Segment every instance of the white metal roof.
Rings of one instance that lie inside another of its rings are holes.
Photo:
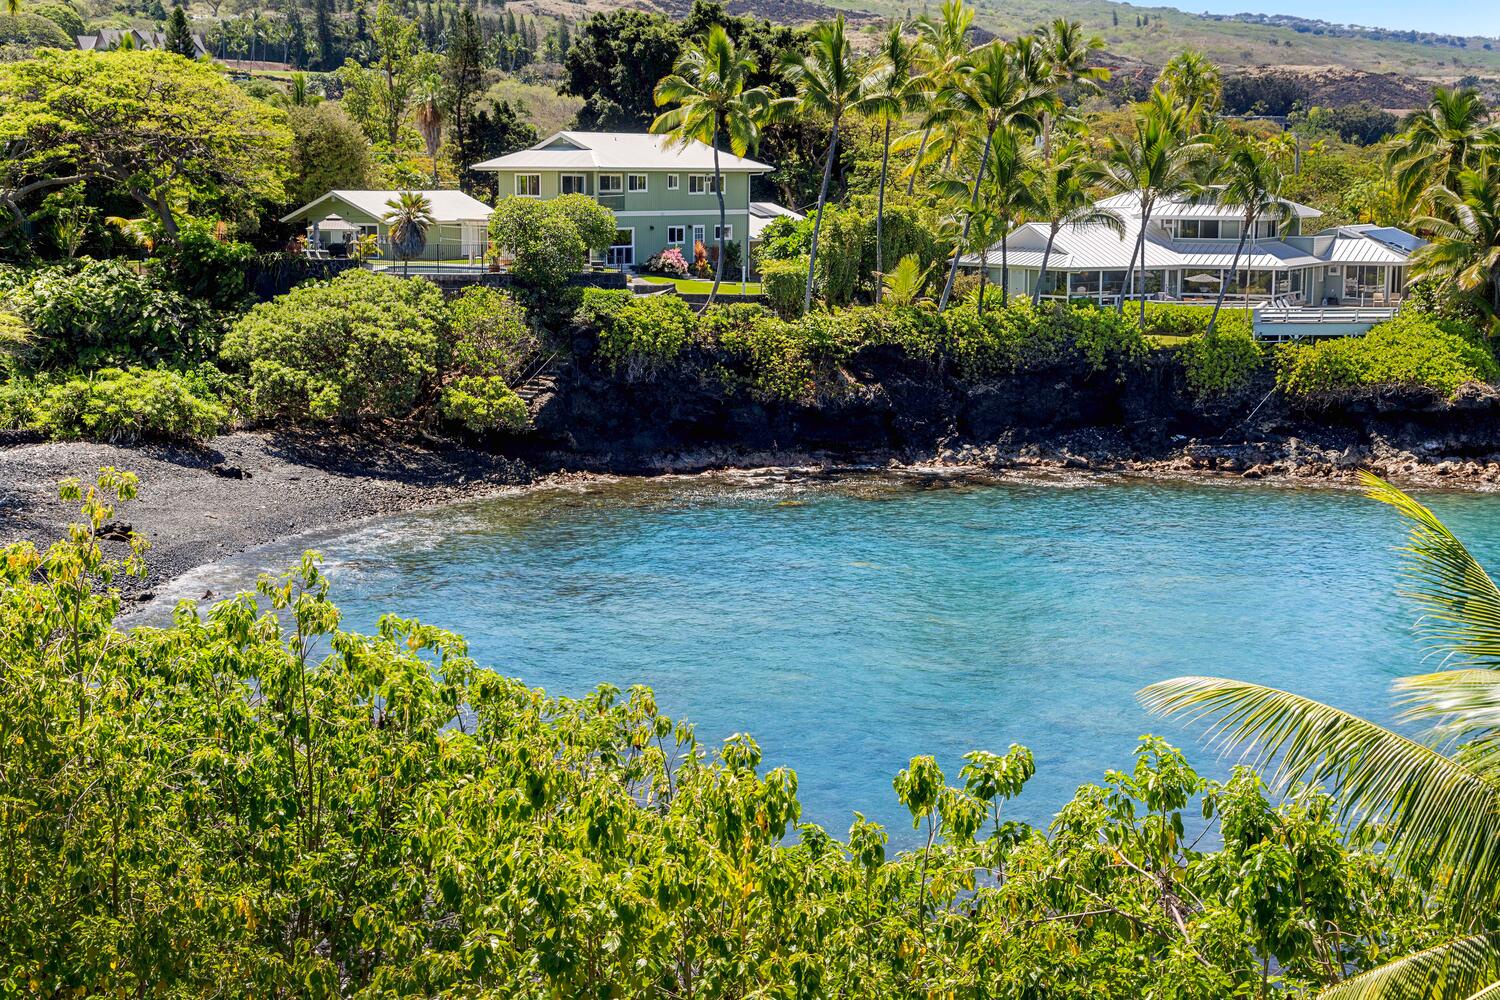
[[[1221,219],[1241,219],[1245,211],[1237,204],[1215,202],[1210,195],[1198,198],[1173,198],[1159,200],[1152,209],[1152,219],[1200,218]],[[1138,209],[1138,197],[1133,193],[1124,193],[1103,199],[1097,203],[1101,207],[1114,209],[1123,213],[1135,213]],[[1280,199],[1295,217],[1301,219],[1312,219],[1320,217],[1324,213],[1311,207],[1285,199]]]
[[[1313,236],[1247,240],[1238,265],[1245,269],[1280,269],[1334,263],[1401,265],[1407,263],[1412,251],[1424,241],[1399,229],[1364,226],[1339,227]],[[1139,219],[1118,196],[1099,203],[1101,207],[1114,207],[1125,226],[1123,237],[1102,224],[1068,225],[1060,228],[1047,261],[1048,270],[1127,270],[1141,229]],[[1233,266],[1237,240],[1173,240],[1153,225],[1146,230],[1145,269],[1229,268]],[[1044,223],[1029,223],[1018,228],[1005,242],[1010,267],[1040,269],[1048,230]],[[997,243],[987,252],[991,267],[998,265],[1002,246]],[[978,254],[968,254],[960,260],[966,266],[979,266]]]
[[[475,164],[472,169],[483,171],[558,169],[601,170],[658,170],[711,171],[714,167],[714,152],[712,146],[693,140],[685,146],[673,142],[665,136],[647,134],[561,131],[527,149]],[[772,166],[720,150],[719,167],[722,172],[759,173],[772,171]]]
[[[762,231],[770,222],[779,217],[785,217],[801,221],[805,216],[773,202],[752,201],[749,205],[750,220],[749,224],[751,240],[759,237]]]
[[[329,215],[336,215],[340,203],[353,208],[368,217],[378,219],[389,213],[388,203],[399,198],[403,192],[398,190],[333,190],[282,218],[282,223],[304,219],[327,218],[316,213],[325,209]],[[493,211],[490,206],[460,191],[433,189],[414,192],[426,197],[430,205],[430,211],[436,223],[449,223],[487,220]]]

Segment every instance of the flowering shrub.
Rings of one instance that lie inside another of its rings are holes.
[[[674,277],[686,277],[689,272],[689,266],[680,248],[676,247],[669,247],[658,254],[648,259],[645,266],[647,271]]]

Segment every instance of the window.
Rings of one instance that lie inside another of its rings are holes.
[[[627,190],[633,193],[644,193],[648,191],[648,176],[645,174],[630,174],[627,178]]]
[[[685,240],[685,227],[680,225],[669,225],[667,228],[667,242],[674,244],[682,244]]]
[[[728,241],[733,239],[733,225],[723,227],[722,239]],[[720,227],[716,225],[714,228],[714,240],[717,242],[720,238]]]
[[[1219,239],[1238,239],[1241,231],[1241,223],[1237,220],[1227,220],[1219,222]]]
[[[515,192],[516,196],[536,198],[540,196],[540,174],[516,174],[515,179]]]
[[[666,178],[666,186],[668,191],[675,191],[679,189],[680,183],[680,174],[668,174]]]
[[[1216,220],[1193,220],[1185,219],[1178,222],[1178,236],[1183,239],[1197,239],[1212,240],[1220,238],[1220,223]]]
[[[695,244],[703,242],[705,237],[705,229],[703,225],[693,225],[693,239]]]
[[[1205,239],[1218,239],[1220,236],[1220,223],[1216,220],[1205,220],[1200,223],[1200,238]]]
[[[689,193],[695,195],[718,193],[712,175],[689,175]]]
[[[562,174],[560,178],[560,188],[562,194],[587,194],[587,175],[581,174]]]
[[[1255,238],[1259,239],[1276,238],[1278,231],[1278,223],[1274,220],[1257,222],[1255,229]]]
[[[598,178],[598,191],[600,195],[617,195],[623,192],[622,174],[601,174]]]
[[[609,266],[620,267],[633,265],[634,237],[634,228],[617,229],[614,244],[609,247],[606,256],[606,262]]]

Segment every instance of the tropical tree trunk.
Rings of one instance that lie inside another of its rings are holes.
[[[1211,317],[1206,329],[1205,336],[1211,337],[1214,333],[1216,322],[1226,295],[1229,283],[1234,281],[1237,276],[1238,266],[1246,240],[1248,225],[1244,225],[1236,248],[1228,278],[1222,282]]]
[[[956,277],[963,248],[967,243],[973,217],[978,204],[979,194],[995,131],[991,129],[987,134],[971,197],[971,210],[966,216],[961,236],[955,245],[953,259],[948,278],[939,301],[938,312],[944,311],[949,300]]]
[[[876,304],[880,303],[882,296],[884,271],[883,266],[883,213],[890,147],[890,134],[891,120],[887,114],[884,131],[883,152],[877,207],[875,262],[876,266],[875,298]]]
[[[726,210],[721,176],[719,151],[717,147],[717,126],[713,135],[715,182],[719,213],[718,254],[715,269],[715,278],[708,297],[701,311],[706,311],[712,304],[717,294],[722,278],[725,256]]]
[[[1145,235],[1146,229],[1149,219],[1149,210],[1143,215],[1139,259],[1139,270],[1141,279],[1144,286],[1146,269],[1145,248],[1146,244]],[[1140,327],[1144,332],[1146,321],[1146,306],[1145,291],[1143,286],[1139,293],[1139,319]]]
[[[1002,237],[1001,246],[1001,254],[1002,262],[1001,266],[1002,278],[1002,308],[1008,307],[1008,250],[1007,246],[1008,236],[1008,229]]]
[[[908,196],[913,194],[915,183],[932,129],[930,125],[924,130],[915,159],[912,166],[912,171],[909,179],[907,191]]]
[[[818,202],[814,228],[811,243],[804,301],[804,312],[810,311],[814,278],[818,240],[830,181],[832,165],[839,136],[839,118],[835,117],[833,121],[829,146],[826,155],[825,165]]]
[[[988,246],[980,249],[980,280],[978,292],[978,303],[977,310],[979,314],[983,316],[988,270]]]
[[[1138,255],[1143,256],[1146,225],[1146,212],[1143,207],[1141,225],[1136,245],[1133,249],[1125,278],[1125,284],[1117,301],[1117,314],[1123,315],[1125,292],[1132,281]]]
[[[1049,229],[1049,234],[1044,249],[1037,286],[1034,290],[1032,299],[1033,307],[1039,307],[1042,290],[1042,282],[1045,278],[1052,248],[1058,227],[1055,222]],[[1064,289],[1064,299],[1068,298]]]

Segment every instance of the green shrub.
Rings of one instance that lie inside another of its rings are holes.
[[[781,318],[792,319],[801,315],[804,306],[808,264],[806,256],[785,260],[763,260],[760,266],[762,290],[771,306]]]
[[[1472,381],[1494,381],[1500,374],[1493,353],[1472,328],[1457,322],[1404,311],[1391,320],[1374,326],[1364,337],[1333,338],[1306,345],[1293,345],[1282,349],[1278,367],[1278,385],[1291,395],[1305,396],[1317,393],[1381,385],[1424,387],[1449,396],[1462,384]]]
[[[772,316],[763,316],[753,323],[723,327],[718,332],[718,345],[726,356],[725,373],[730,384],[748,389],[754,397],[769,401],[802,401],[814,395],[817,373],[798,324]]]
[[[849,304],[860,290],[869,274],[862,268],[864,223],[857,212],[846,209],[830,208],[825,210],[824,217],[818,240],[816,291],[829,306],[840,307]]]
[[[89,368],[145,362],[164,363],[211,359],[218,337],[217,322],[209,310],[150,276],[142,276],[122,261],[110,260],[41,268],[27,273],[26,280],[8,294],[9,307],[29,325],[34,339],[28,362],[38,368]]]
[[[28,429],[36,427],[39,411],[48,388],[56,381],[55,376],[44,375],[14,375],[0,382],[0,430]]]
[[[33,343],[33,337],[29,328],[21,318],[12,312],[0,310],[0,374],[15,372],[23,367]]]
[[[146,439],[177,440],[198,440],[213,436],[226,426],[229,414],[219,402],[196,394],[189,379],[170,370],[105,368],[86,376],[75,377],[47,388],[32,416],[32,426],[58,439],[86,439],[117,443],[131,443]]]
[[[1006,308],[988,307],[982,315],[969,302],[949,309],[940,317],[947,326],[948,347],[961,375],[971,378],[996,376],[1081,361],[1096,372],[1136,363],[1146,352],[1144,341],[1133,319],[1093,306],[1047,306],[1037,311],[1026,297],[1013,297]]]
[[[176,240],[158,243],[156,256],[152,262],[160,271],[166,282],[191,298],[202,300],[218,310],[235,310],[247,305],[249,268],[258,255],[250,244],[218,237],[213,223],[195,220],[181,227]]]
[[[27,11],[45,18],[58,25],[71,39],[87,33],[87,26],[81,15],[69,4],[57,2],[45,2],[27,6]]]
[[[1194,336],[1178,349],[1185,370],[1187,383],[1191,392],[1200,399],[1236,394],[1248,386],[1264,360],[1263,351],[1251,333],[1242,328],[1217,329],[1212,337],[1202,334]]]
[[[529,322],[527,312],[511,295],[495,289],[476,286],[467,289],[450,303],[451,322],[445,368],[459,373],[482,376],[501,376],[508,384],[514,384],[535,360],[540,349],[540,343]]]
[[[0,48],[9,48],[27,57],[40,48],[73,49],[77,47],[76,40],[68,35],[57,23],[39,14],[23,10],[16,14],[0,13]]]
[[[500,430],[515,432],[523,431],[529,423],[529,414],[525,401],[508,386],[502,377],[465,375],[458,378],[443,389],[440,395],[439,407],[443,417],[477,433]]]
[[[1149,302],[1146,305],[1146,334],[1156,336],[1190,337],[1206,332],[1213,310],[1212,306]],[[1239,305],[1227,304],[1220,312],[1214,329],[1219,332],[1235,331],[1250,334],[1253,326],[1251,314]]]
[[[1140,362],[1146,356],[1148,348],[1135,319],[1103,307],[1089,305],[1084,307],[1054,308],[1044,313],[1047,321],[1061,325],[1063,337],[1093,370],[1100,371],[1110,368],[1120,368]]]
[[[692,309],[679,296],[666,294],[635,296],[627,292],[607,292],[590,288],[585,294],[580,316],[598,329],[599,353],[606,362],[630,378],[644,377],[660,371],[678,359],[693,337],[695,316]]]
[[[355,269],[327,283],[304,284],[273,301],[256,306],[234,324],[225,340],[223,359],[248,371],[252,413],[264,417],[335,419],[351,422],[365,416],[400,418],[406,417],[437,376],[441,342],[447,336],[448,312],[441,291],[431,283]]]

